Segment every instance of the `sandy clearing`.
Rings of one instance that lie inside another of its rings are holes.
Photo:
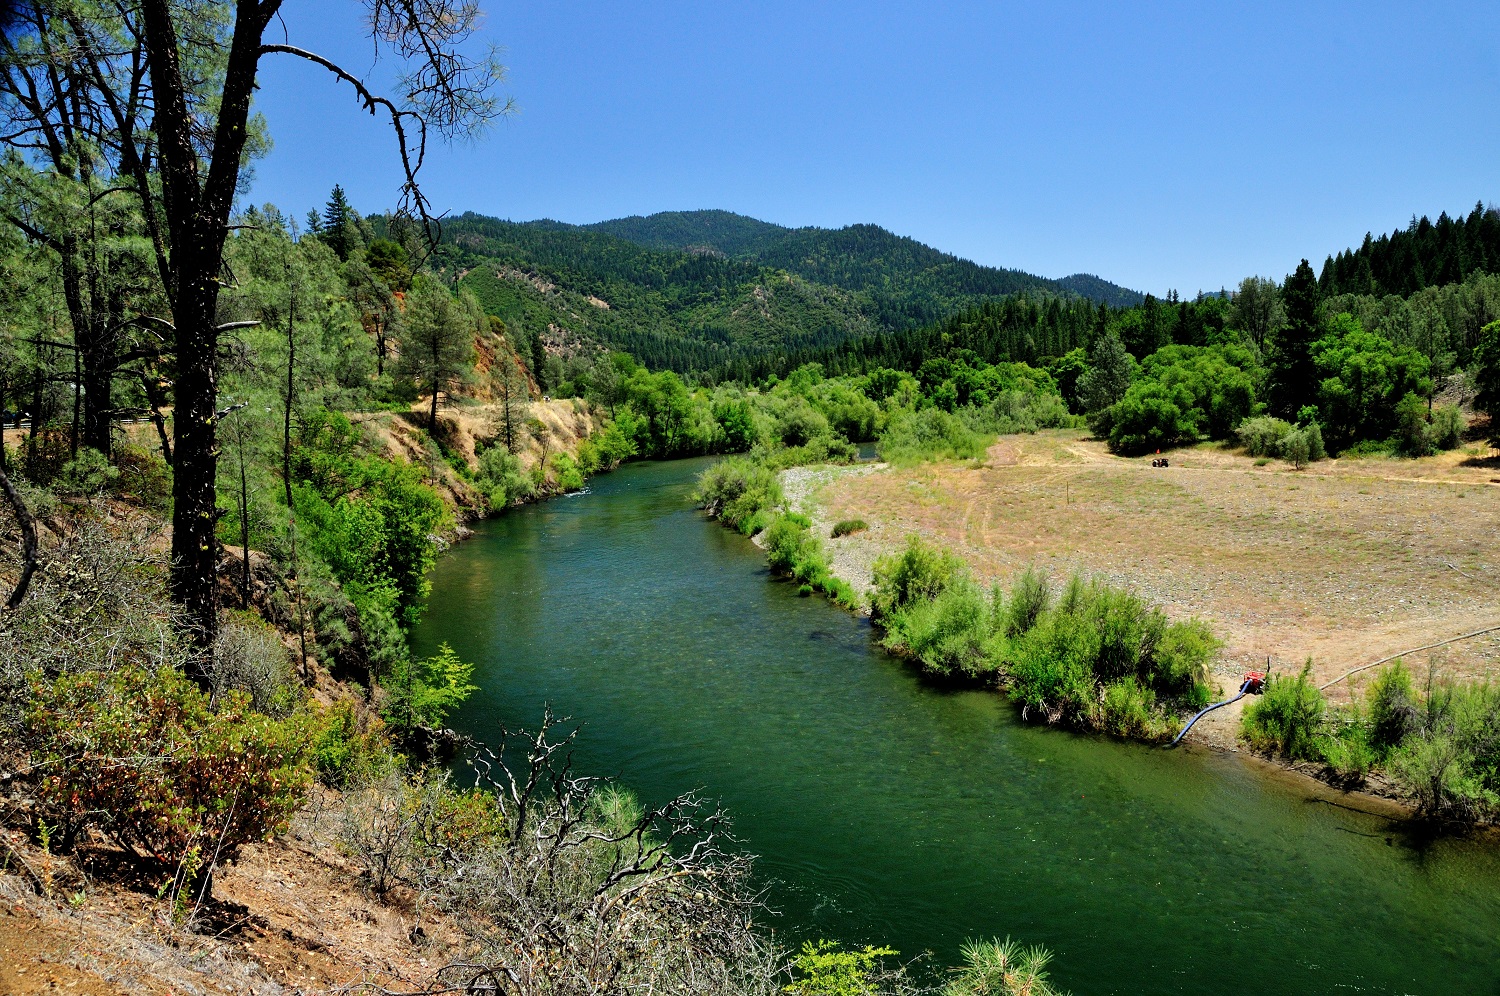
[[[1148,458],[1122,459],[1077,430],[1000,438],[982,466],[939,464],[914,467],[798,468],[783,475],[790,504],[811,516],[823,537],[839,518],[863,518],[872,525],[868,533],[827,541],[836,573],[863,590],[875,558],[916,534],[949,547],[972,564],[979,579],[1005,581],[1031,563],[1060,578],[1077,569],[1133,588],[1174,617],[1202,616],[1227,642],[1219,670],[1226,686],[1251,665],[1292,669],[1311,656],[1319,681],[1393,653],[1500,622],[1500,485],[1500,457],[1476,447],[1422,460],[1371,459],[1326,461],[1299,472],[1278,461],[1264,465],[1217,445],[1174,451],[1170,469],[1153,469]],[[1438,650],[1408,663],[1425,672],[1429,657],[1438,671],[1475,679],[1500,673],[1500,632]],[[1235,717],[1222,714],[1211,727],[1232,728]]]

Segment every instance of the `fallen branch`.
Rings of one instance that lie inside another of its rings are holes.
[[[1331,686],[1355,674],[1412,654],[1433,649],[1493,632],[1500,631],[1500,625],[1494,625],[1489,627],[1420,647],[1415,648],[1397,653],[1368,664],[1357,667],[1319,686],[1319,691],[1325,690]]]

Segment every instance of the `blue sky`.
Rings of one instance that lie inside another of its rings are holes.
[[[1086,271],[1149,292],[1212,290],[1252,273],[1281,277],[1304,255],[1314,260],[1423,213],[1461,212],[1500,196],[1500,4],[1154,3],[584,3],[486,2],[485,36],[502,46],[517,113],[472,142],[437,149],[424,173],[426,190],[438,209],[581,222],[673,209],[722,208],[791,226],[870,222],[980,262],[1055,276]],[[340,182],[362,212],[393,205],[400,183],[391,137],[321,70],[275,55],[264,62],[258,108],[268,119],[275,148],[257,167],[251,197],[302,215]],[[368,39],[358,38],[360,3],[291,0],[283,8],[289,39],[381,79]]]

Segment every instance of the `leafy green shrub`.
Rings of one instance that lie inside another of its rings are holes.
[[[1329,768],[1344,778],[1356,780],[1361,779],[1368,774],[1380,759],[1378,751],[1370,742],[1368,726],[1355,717],[1350,721],[1333,724],[1318,736],[1317,751]]]
[[[1353,458],[1377,456],[1382,457],[1393,455],[1393,444],[1392,440],[1376,439],[1369,439],[1356,442],[1340,451],[1340,456],[1344,458]]]
[[[1460,807],[1463,802],[1478,797],[1493,807],[1494,798],[1485,799],[1482,787],[1469,773],[1469,760],[1456,737],[1448,732],[1429,736],[1414,736],[1391,754],[1390,763],[1392,774],[1417,800],[1419,812],[1430,815],[1448,813]]]
[[[881,961],[898,953],[891,948],[867,946],[857,950],[844,950],[835,941],[805,941],[801,950],[792,960],[793,981],[782,989],[792,996],[875,996],[882,991],[879,978],[886,974]]]
[[[1332,316],[1325,324],[1326,332],[1312,347],[1321,426],[1333,450],[1340,451],[1361,440],[1381,440],[1397,436],[1419,446],[1425,439],[1425,404],[1420,400],[1430,395],[1433,385],[1428,375],[1429,360],[1411,346],[1397,345],[1377,333],[1366,331],[1356,319],[1346,313]],[[1417,406],[1407,404],[1404,414],[1397,411],[1409,394],[1417,399]]]
[[[492,513],[531,498],[534,494],[534,485],[530,476],[523,472],[519,459],[501,446],[489,446],[478,454],[479,471],[478,484],[485,497],[488,509]]]
[[[1394,436],[1398,450],[1404,455],[1412,457],[1428,456],[1433,452],[1433,444],[1428,425],[1426,405],[1416,393],[1408,391],[1395,406],[1394,412],[1395,426]]]
[[[1051,603],[1050,585],[1046,574],[1029,565],[1018,577],[1011,590],[1010,597],[1004,607],[1005,625],[1005,634],[1011,638],[1028,632]],[[996,614],[1000,615],[1000,607],[997,601]]]
[[[94,824],[125,847],[150,855],[168,866],[180,866],[194,850],[205,863],[212,854],[231,856],[243,845],[281,833],[301,802],[310,778],[306,721],[300,717],[278,722],[250,710],[248,696],[234,690],[223,693],[214,711],[207,695],[177,671],[127,667],[111,673],[85,673],[49,681],[36,677],[26,731],[34,765],[43,773],[39,788],[47,808],[74,826]]]
[[[1327,453],[1320,425],[1315,421],[1310,420],[1301,431],[1305,434],[1308,450],[1308,461],[1317,462],[1326,459]]]
[[[1032,627],[1011,640],[1007,668],[1015,694],[1028,708],[1039,708],[1050,721],[1065,721],[1086,727],[1113,729],[1133,736],[1152,737],[1166,733],[1164,696],[1190,708],[1208,701],[1207,668],[1220,645],[1200,620],[1172,623],[1132,593],[1074,577],[1054,607],[1041,613]],[[1137,722],[1148,713],[1154,717],[1151,723]]]
[[[1198,435],[1198,412],[1193,406],[1193,398],[1184,386],[1153,380],[1141,380],[1131,385],[1123,398],[1107,410],[1108,435],[1111,450],[1125,454],[1139,454],[1189,441]]]
[[[1198,709],[1208,704],[1211,691],[1209,685],[1211,664],[1223,645],[1205,621],[1194,618],[1170,623],[1165,627],[1154,647],[1149,678],[1154,687],[1166,694],[1179,697],[1188,708]]]
[[[560,492],[572,492],[581,490],[585,483],[585,478],[582,470],[570,455],[564,453],[556,453],[549,457],[549,463],[553,476],[554,485]]]
[[[1306,432],[1299,428],[1291,431],[1282,439],[1278,446],[1279,455],[1299,469],[1309,462],[1311,449],[1309,439]]]
[[[1401,660],[1397,660],[1393,665],[1381,671],[1367,693],[1368,710],[1369,742],[1382,756],[1387,754],[1420,728],[1422,718],[1417,699],[1412,687],[1410,675]]]
[[[807,526],[789,514],[776,517],[765,530],[762,539],[764,543],[768,564],[775,573],[794,574],[797,568],[817,553],[816,539],[810,535]]]
[[[875,562],[873,573],[875,590],[872,596],[872,609],[877,616],[885,616],[918,600],[930,600],[959,578],[967,576],[967,569],[961,560],[950,552],[925,544],[917,536],[909,537],[905,550],[901,554],[883,556]]]
[[[1100,706],[1100,725],[1105,732],[1133,738],[1148,739],[1161,736],[1163,732],[1163,720],[1156,712],[1156,697],[1153,691],[1139,683],[1134,676],[1128,676],[1104,685]]]
[[[434,656],[419,660],[408,657],[397,664],[388,678],[381,683],[388,695],[382,711],[385,720],[399,730],[410,730],[420,726],[440,728],[450,712],[464,702],[478,687],[469,682],[474,670],[474,664],[463,662],[445,641]]]
[[[861,519],[845,519],[835,524],[831,532],[831,538],[839,538],[869,529],[867,522]]]
[[[84,497],[98,495],[113,489],[120,475],[119,470],[113,466],[105,455],[96,450],[84,447],[79,450],[77,457],[64,464],[53,483],[53,487],[59,494]]]
[[[1080,721],[1086,726],[1096,702],[1098,683],[1093,670],[1100,652],[1100,634],[1082,614],[1069,612],[1056,612],[1044,615],[1037,625],[1012,644],[1008,656],[1008,670],[1013,695],[1023,704],[1023,712],[1037,709],[1050,721]]]
[[[399,761],[390,751],[384,732],[384,724],[376,717],[363,715],[350,700],[339,700],[326,710],[317,714],[310,742],[311,759],[319,780],[335,789],[365,783],[382,777],[398,768]]]
[[[1255,749],[1279,753],[1292,759],[1321,760],[1318,738],[1327,710],[1325,699],[1311,679],[1312,663],[1310,659],[1296,677],[1272,674],[1267,680],[1264,692],[1243,712],[1242,733]]]
[[[877,443],[877,451],[881,459],[900,466],[945,459],[960,460],[977,460],[982,458],[993,440],[993,434],[982,434],[971,429],[962,418],[935,407],[916,412],[900,411],[891,417]]]
[[[1461,410],[1456,405],[1439,405],[1434,410],[1427,428],[1429,444],[1437,450],[1445,451],[1454,449],[1460,444],[1466,423]]]
[[[885,643],[889,648],[908,654],[917,660],[925,671],[936,675],[976,677],[993,672],[998,668],[998,660],[991,648],[990,606],[978,586],[965,577],[946,587],[931,600],[916,600],[887,617]]]
[[[832,574],[819,538],[810,531],[810,519],[794,512],[774,517],[764,531],[763,542],[766,550],[768,564],[775,573],[788,576],[811,591],[822,591],[838,604],[852,611],[861,608],[861,600],[852,587]]]
[[[1418,724],[1388,756],[1392,775],[1413,796],[1424,814],[1475,821],[1494,819],[1500,812],[1500,689],[1488,683],[1463,685],[1442,681],[1431,687],[1420,711]]]
[[[1248,455],[1256,457],[1268,457],[1281,455],[1281,442],[1295,429],[1289,422],[1270,416],[1257,416],[1243,420],[1235,432]]]
[[[729,457],[713,464],[700,474],[693,497],[694,501],[721,521],[745,535],[754,535],[766,526],[774,509],[784,501],[777,473],[755,459],[743,457]]]
[[[170,505],[172,485],[172,470],[157,453],[129,443],[120,443],[115,448],[114,459],[119,476],[114,488],[123,494],[128,495],[147,509],[164,514]]]

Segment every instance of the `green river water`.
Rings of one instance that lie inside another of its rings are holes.
[[[875,645],[870,624],[768,577],[761,551],[691,508],[687,495],[703,460],[636,464],[592,481],[589,493],[509,512],[443,557],[415,645],[426,654],[444,640],[477,666],[478,692],[453,725],[482,739],[495,722],[534,726],[545,702],[584,724],[577,757],[581,770],[618,777],[652,803],[693,788],[726,802],[779,915],[769,922],[788,942],[818,936],[889,944],[909,956],[930,949],[939,965],[953,963],[965,938],[1011,935],[1054,950],[1054,978],[1077,993],[1500,993],[1500,847],[1491,840],[1424,839],[1383,818],[1347,809],[1243,758],[1197,749],[1171,751],[1022,725],[1012,707],[994,693],[933,689]]]

